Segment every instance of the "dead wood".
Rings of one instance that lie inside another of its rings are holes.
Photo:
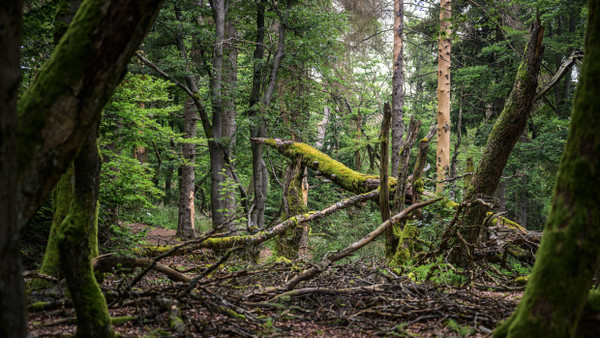
[[[192,278],[178,271],[160,263],[153,262],[153,259],[145,258],[139,258],[124,256],[120,256],[111,253],[103,255],[97,257],[92,260],[92,266],[95,271],[104,273],[111,272],[116,268],[131,268],[152,266],[152,270],[165,274],[170,279],[177,282],[190,282]]]
[[[406,209],[385,221],[374,230],[359,241],[353,243],[342,250],[329,256],[325,256],[319,263],[297,275],[293,278],[285,285],[281,287],[270,288],[260,293],[268,293],[294,289],[293,288],[299,283],[311,279],[329,267],[334,262],[349,256],[357,250],[363,247],[379,236],[382,233],[390,226],[409,216],[413,211],[442,200],[442,198],[439,198],[427,201],[409,206]],[[252,294],[247,296],[250,297],[254,295]]]

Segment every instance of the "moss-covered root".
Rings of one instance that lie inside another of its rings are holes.
[[[96,281],[91,264],[90,234],[97,227],[97,200],[100,163],[95,133],[88,136],[75,162],[75,177],[73,201],[70,206],[69,213],[58,229],[58,246],[61,269],[65,277],[77,316],[77,328],[76,335],[80,337],[109,337],[114,336],[105,299]]]
[[[496,330],[493,337],[574,337],[598,262],[600,250],[600,180],[600,113],[600,80],[600,6],[600,0],[590,0],[589,5],[589,17],[584,62],[581,72],[581,79],[576,93],[571,123],[566,145],[561,158],[552,207],[538,252],[536,262],[523,297],[513,315]]]

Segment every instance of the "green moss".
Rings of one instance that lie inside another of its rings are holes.
[[[118,317],[111,317],[111,324],[114,325],[118,325],[129,321],[133,321],[137,319],[137,317],[131,316],[122,316]]]
[[[47,302],[39,301],[41,302],[36,302],[30,305],[31,309],[34,311],[38,311],[42,310],[47,306],[48,302]]]
[[[302,163],[312,169],[318,170],[327,176],[335,175],[335,183],[348,190],[357,193],[364,193],[373,189],[366,185],[367,180],[379,180],[379,177],[375,175],[369,175],[357,172],[348,167],[316,149],[304,143],[292,142],[277,147],[275,139],[267,139],[265,143],[276,148],[286,156],[293,158],[301,157]],[[390,186],[396,186],[396,179],[390,176],[389,181]]]
[[[398,245],[395,253],[389,265],[392,266],[397,266],[405,264],[411,258],[415,251],[415,240],[418,236],[420,232],[418,228],[410,221],[405,224],[403,229],[395,229],[395,233],[398,238]]]
[[[600,312],[600,289],[593,289],[589,292],[586,303],[586,308],[593,312],[597,312],[596,313]]]
[[[229,308],[226,308],[225,311],[230,317],[245,320],[246,318],[246,316],[238,313],[235,311]]]

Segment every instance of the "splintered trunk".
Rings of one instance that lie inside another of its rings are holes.
[[[195,217],[195,207],[194,203],[195,197],[194,190],[195,174],[194,167],[196,147],[194,143],[185,142],[182,147],[183,149],[183,156],[184,162],[181,167],[181,173],[179,189],[178,223],[177,230],[177,237],[184,238],[191,238],[196,236],[194,223]],[[196,128],[197,112],[191,100],[186,100],[184,115],[184,139],[192,139],[196,137]],[[211,151],[211,165],[212,163],[212,153]]]
[[[394,33],[393,56],[392,99],[392,112],[391,129],[392,133],[391,142],[391,172],[392,176],[396,177],[398,172],[400,160],[400,149],[404,132],[403,115],[404,96],[403,91],[404,80],[403,71],[403,25],[404,5],[402,0],[394,0]]]
[[[600,129],[600,81],[600,0],[590,0],[589,5],[589,15],[584,60],[580,75],[579,86],[576,92],[568,137],[561,159],[554,194],[551,211],[547,221],[532,273],[529,278],[525,292],[517,308],[511,317],[499,326],[494,333],[494,337],[530,337],[534,336],[571,337],[575,335],[588,293],[592,285],[592,279],[599,263],[600,221],[600,176],[597,171],[600,166],[600,137],[598,133]]]
[[[436,188],[437,193],[442,192],[444,185],[442,181],[449,172],[450,148],[450,86],[451,44],[451,24],[450,20],[451,16],[451,0],[441,0],[440,7],[440,25],[438,55],[438,77],[437,96],[438,100],[437,127],[437,178],[438,182]]]
[[[85,141],[77,158],[74,163],[74,176],[73,197],[68,214],[60,226],[58,233],[58,247],[61,269],[65,277],[67,285],[77,316],[77,327],[76,336],[81,337],[109,337],[114,335],[112,330],[106,301],[96,281],[90,260],[97,255],[97,243],[89,241],[92,237],[96,239],[97,229],[99,178],[101,161],[95,132],[91,132]]]
[[[17,114],[16,110],[17,96],[17,91],[21,77],[20,58],[22,7],[21,1],[10,1],[0,6],[0,22],[4,24],[0,32],[0,78],[0,188],[0,240],[0,336],[10,338],[27,336],[27,331],[25,309],[23,298],[23,280],[19,255],[19,228],[18,215],[19,207],[16,199],[17,191],[17,183],[15,178],[18,177],[17,160]]]
[[[284,220],[296,215],[306,214],[308,210],[303,197],[303,183],[305,176],[305,167],[302,163],[301,159],[299,157],[287,165],[283,179],[283,199]],[[303,236],[308,225],[306,224],[302,225],[298,224],[290,228],[283,233],[277,236],[275,249],[277,255],[290,259],[297,259],[300,255],[301,247]]]
[[[494,194],[511,151],[525,129],[528,115],[533,103],[537,87],[537,79],[541,63],[543,51],[542,39],[544,30],[539,22],[535,22],[530,33],[530,38],[515,80],[512,91],[488,138],[487,144],[472,180],[470,189],[467,194],[466,200],[474,200],[478,198],[488,198]],[[463,230],[463,237],[470,243],[475,243],[482,234],[481,226],[488,210],[484,205],[476,204],[467,210],[464,225],[468,230]]]

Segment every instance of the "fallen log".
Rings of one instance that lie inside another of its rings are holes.
[[[297,142],[272,138],[251,138],[252,142],[258,144],[266,144],[274,148],[280,153],[289,158],[294,159],[301,157],[302,163],[338,185],[344,189],[357,194],[365,193],[373,190],[379,188],[380,182],[379,176],[360,173],[351,169],[318,150],[304,143]],[[389,181],[390,190],[396,186],[396,179],[390,176]]]

